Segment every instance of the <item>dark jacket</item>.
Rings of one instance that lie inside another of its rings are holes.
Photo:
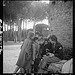
[[[42,44],[41,47],[42,52],[42,56],[45,55],[46,55],[46,49],[50,49],[49,50],[48,52],[52,53],[57,57],[61,59],[63,59],[63,47],[62,46],[58,41],[53,49],[53,45],[51,43],[45,44],[47,45]]]
[[[49,50],[48,52],[52,53],[53,52],[52,48],[52,44],[51,43],[43,44],[45,43],[42,44],[40,49],[42,50],[42,54],[41,52],[42,56],[45,55],[46,55],[46,49],[50,49]]]
[[[63,58],[63,49],[62,45],[58,42],[57,42],[54,49],[53,50],[54,55],[62,60]]]

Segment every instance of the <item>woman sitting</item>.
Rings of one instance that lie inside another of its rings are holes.
[[[48,53],[48,56],[44,56],[42,60],[42,62],[41,60],[39,67],[40,65],[40,69],[46,70],[45,69],[47,70],[47,68],[45,68],[47,65],[48,64],[56,62],[58,62],[63,59],[63,48],[61,44],[57,41],[57,37],[54,35],[50,35],[52,36],[48,36],[50,37],[48,38],[50,43],[53,44],[50,46],[53,46],[49,48],[49,49],[51,53]]]

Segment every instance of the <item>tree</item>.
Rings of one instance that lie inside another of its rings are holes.
[[[12,22],[16,22],[18,26],[18,29],[19,41],[21,41],[21,23],[23,19],[27,19],[27,13],[28,13],[26,8],[29,6],[27,5],[31,2],[25,1],[6,1],[6,6],[3,7],[3,18],[5,22],[11,21],[12,19]],[[23,13],[22,14],[22,12],[23,12]],[[11,24],[10,23],[10,25],[11,25]]]
[[[44,3],[41,3],[40,1],[8,1],[6,2],[6,6],[4,7],[5,9],[4,11],[5,11],[4,14],[5,14],[6,11],[6,15],[8,15],[8,20],[11,20],[12,19],[12,21],[15,21],[16,20],[16,22],[18,22],[17,24],[18,24],[19,27],[19,33],[20,33],[20,25],[22,21],[21,19],[25,19],[27,21],[27,19],[29,19],[34,21],[34,31],[35,31],[35,24],[36,22],[45,19],[47,15],[47,12],[46,12],[48,8],[48,5]],[[4,15],[5,20],[7,17]],[[9,15],[11,15],[11,19],[10,18]],[[13,17],[14,16],[14,17]],[[20,22],[20,23],[19,23]],[[20,35],[19,36],[20,36]]]
[[[46,15],[46,11],[48,8],[47,7],[49,6],[45,4],[40,2],[41,1],[34,1],[31,3],[30,14],[29,12],[30,17],[29,15],[30,19],[32,19],[34,22],[34,32],[35,30],[35,23],[38,21],[40,21],[46,18],[47,14]]]

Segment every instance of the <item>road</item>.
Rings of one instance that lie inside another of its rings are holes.
[[[3,73],[13,73],[15,69],[16,65],[15,65],[17,61],[20,51],[20,49],[21,45],[4,45],[3,48]]]

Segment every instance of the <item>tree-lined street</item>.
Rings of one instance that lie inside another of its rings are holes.
[[[58,0],[60,1],[56,0],[49,0],[45,2],[42,2],[42,0],[32,1],[34,0],[30,1],[11,1],[11,0],[9,1],[3,0],[3,29],[4,27],[3,36],[3,42],[4,40],[3,47],[3,73],[13,73],[14,69],[15,69],[16,65],[15,65],[19,55],[21,49],[20,48],[22,44],[21,42],[23,42],[26,38],[29,31],[35,31],[33,32],[39,31],[42,35],[46,37],[51,34],[56,35],[56,36],[58,39],[58,40],[62,45],[64,49],[65,50],[63,51],[68,50],[65,52],[69,51],[70,48],[71,49],[70,51],[74,50],[73,49],[73,1],[63,0]],[[43,21],[46,20],[48,21],[47,24],[42,23],[42,21]],[[28,29],[29,25],[31,27],[33,27]],[[41,22],[40,23],[40,24],[37,23]],[[34,23],[31,23],[32,22]]]

